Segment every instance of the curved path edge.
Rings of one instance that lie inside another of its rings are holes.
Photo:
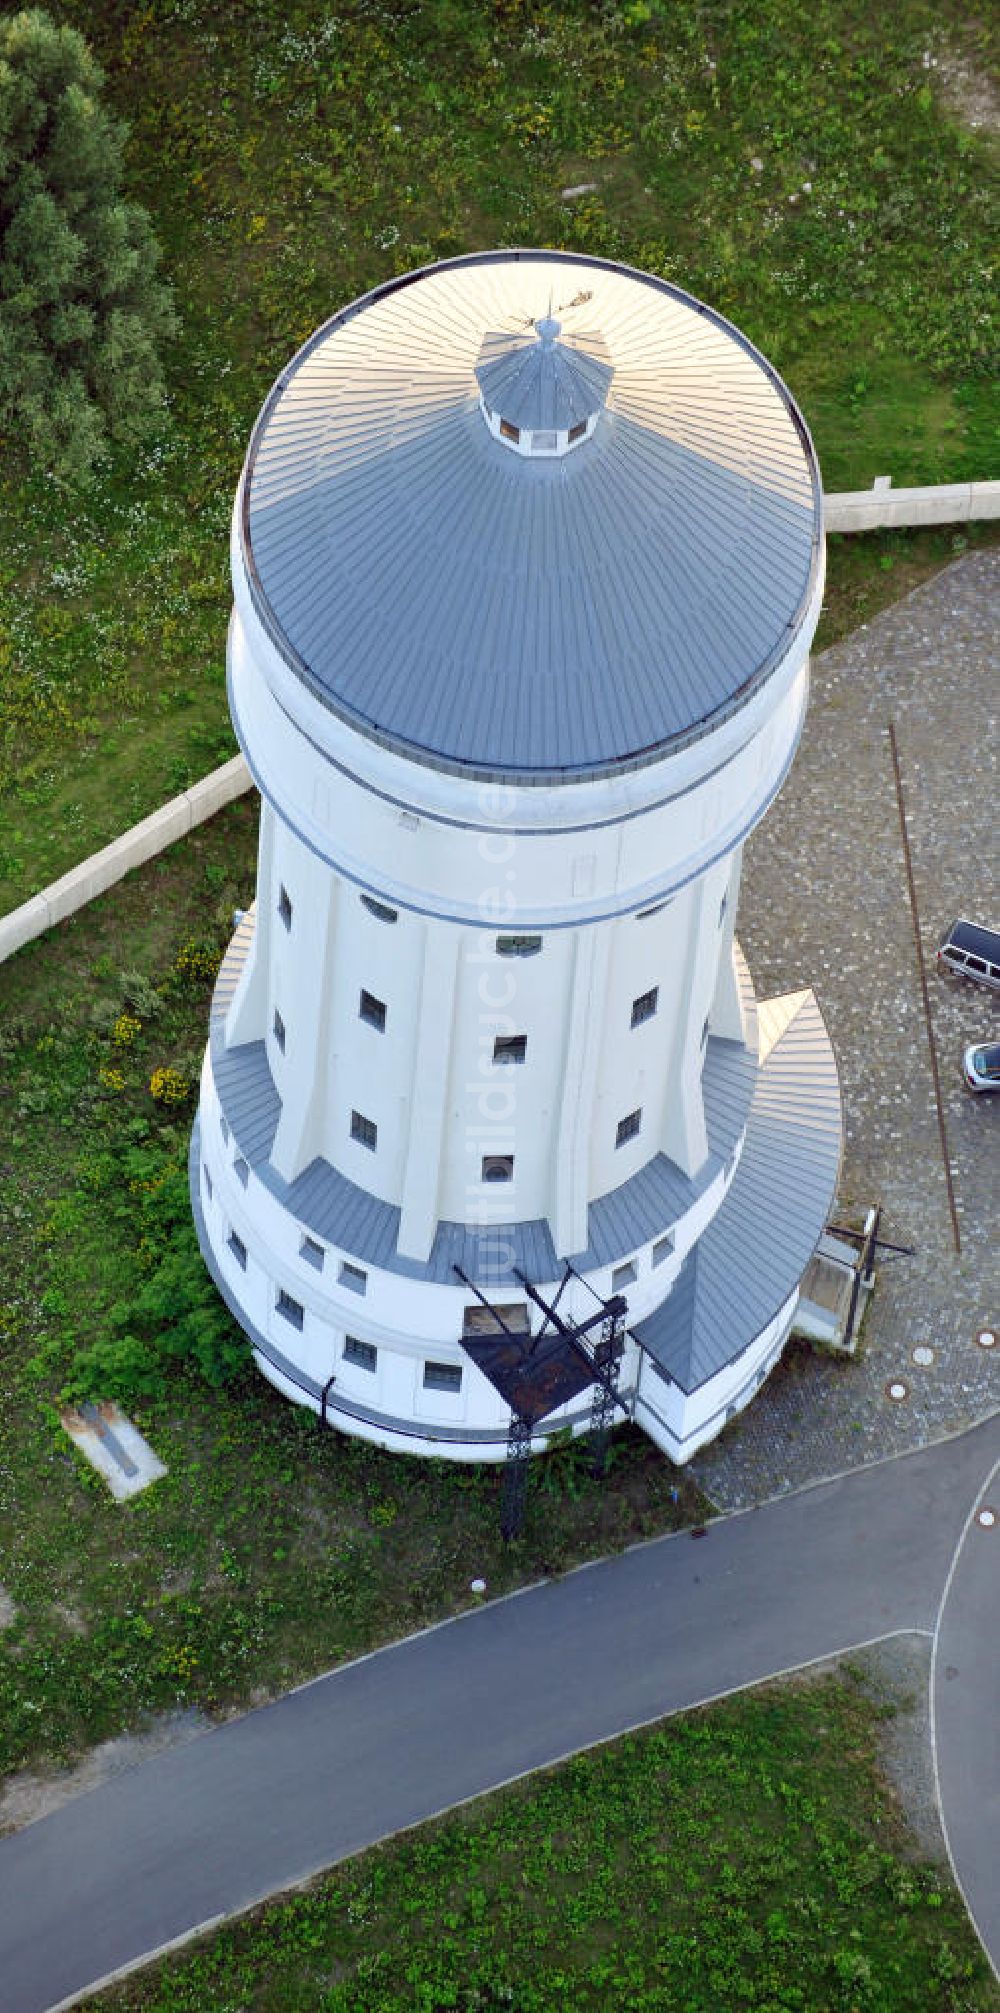
[[[1000,1458],[1000,1416],[955,1438],[713,1523],[699,1543],[683,1532],[585,1566],[339,1668],[260,1709],[142,1763],[0,1842],[0,1969],[5,2013],[48,2013],[203,1929],[402,1830],[562,1758],[670,1714],[893,1634],[933,1630],[969,1508]],[[990,1654],[989,1618],[983,1615],[981,1656]]]
[[[930,1722],[938,1806],[951,1870],[996,1976],[1000,1979],[1000,1662],[1000,1458],[977,1489],[946,1577],[935,1630],[930,1673]],[[978,1522],[983,1511],[994,1516],[992,1525]]]

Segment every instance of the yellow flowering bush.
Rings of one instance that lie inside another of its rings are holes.
[[[191,1082],[178,1070],[170,1066],[161,1066],[154,1071],[149,1084],[150,1092],[155,1101],[166,1106],[178,1106],[186,1102],[191,1093],[192,1087]]]
[[[175,960],[174,970],[179,977],[194,982],[202,983],[214,978],[218,969],[218,955],[212,950],[199,943],[194,939],[189,939],[181,947]]]
[[[132,1046],[140,1033],[142,1024],[138,1017],[126,1010],[119,1014],[112,1029],[112,1042],[119,1048]]]
[[[125,1089],[125,1077],[122,1071],[114,1066],[102,1065],[99,1070],[98,1075],[100,1084],[106,1089],[117,1092]]]

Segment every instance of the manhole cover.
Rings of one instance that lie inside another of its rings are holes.
[[[907,1399],[909,1392],[907,1384],[902,1379],[893,1379],[885,1384],[885,1394],[892,1402],[901,1402]]]
[[[997,1520],[997,1513],[991,1506],[985,1506],[977,1512],[977,1521],[980,1526],[987,1529],[993,1528]]]
[[[935,1357],[935,1350],[928,1345],[917,1345],[912,1352],[912,1359],[915,1364],[925,1367],[933,1364]]]
[[[988,1328],[984,1328],[977,1332],[976,1340],[979,1347],[986,1349],[991,1349],[997,1346],[997,1334],[995,1330]]]

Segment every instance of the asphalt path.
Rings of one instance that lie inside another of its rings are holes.
[[[699,1540],[686,1533],[652,1542],[481,1609],[344,1667],[183,1747],[163,1752],[0,1842],[0,2000],[4,2013],[51,2013],[97,1982],[193,1931],[463,1800],[650,1720],[892,1633],[936,1629],[943,1596],[952,1663],[963,1673],[962,1712],[952,1709],[955,1682],[940,1671],[939,1762],[948,1834],[961,1883],[975,1895],[980,1932],[1000,1931],[986,1891],[1000,1856],[1000,1794],[983,1795],[984,1767],[1000,1782],[992,1714],[999,1534],[968,1523],[1000,1454],[1000,1415],[960,1437],[711,1524]]]
[[[976,1927],[996,1969],[1000,1966],[1000,1629],[1000,1461],[985,1478],[969,1511],[966,1527],[945,1586],[935,1638],[931,1674],[931,1722],[939,1806],[950,1859]]]

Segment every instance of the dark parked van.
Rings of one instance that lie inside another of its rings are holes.
[[[938,962],[959,974],[1000,990],[1000,931],[976,925],[962,919],[956,919],[942,938],[937,953]]]

